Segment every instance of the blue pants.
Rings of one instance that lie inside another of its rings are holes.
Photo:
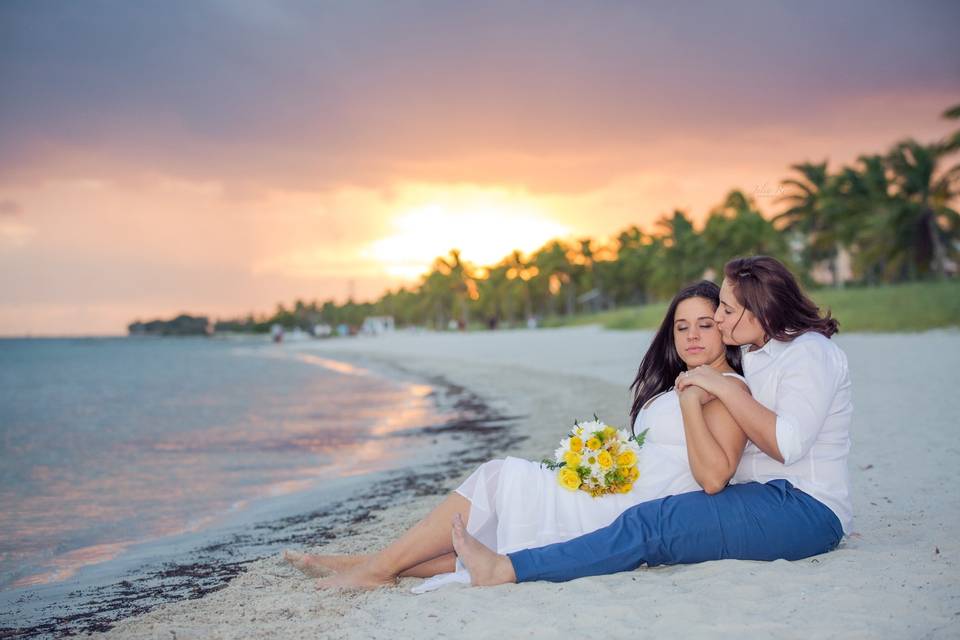
[[[840,521],[829,508],[784,480],[774,480],[763,484],[755,482],[730,486],[713,496],[701,491],[677,495],[638,504],[627,510],[607,527],[565,542],[508,554],[519,582],[542,580],[558,582],[589,576],[632,570],[641,565],[684,564],[723,559],[764,560],[796,560],[830,551],[838,545],[843,535]]]

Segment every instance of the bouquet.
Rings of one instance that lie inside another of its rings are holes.
[[[594,414],[594,420],[587,422],[574,422],[573,430],[560,443],[560,447],[555,451],[553,460],[543,459],[542,464],[552,470],[556,470],[559,484],[572,491],[582,490],[594,497],[618,493],[628,493],[639,476],[638,455],[647,430],[635,436],[605,424]]]

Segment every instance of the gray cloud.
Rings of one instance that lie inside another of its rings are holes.
[[[843,100],[865,96],[953,90],[960,72],[959,5],[949,2],[676,3],[546,2],[453,3],[445,2],[161,2],[8,0],[0,5],[0,76],[5,87],[0,119],[0,179],[50,172],[53,159],[68,173],[96,172],[99,165],[161,172],[193,178],[303,187],[350,183],[381,186],[389,177],[441,174],[449,180],[510,181],[521,170],[540,168],[549,183],[569,183],[581,161],[598,163],[598,173],[616,169],[596,159],[616,149],[614,162],[684,132],[700,138],[783,124],[802,130]]]
[[[0,200],[0,217],[19,217],[22,213],[22,209],[18,202],[8,199]]]

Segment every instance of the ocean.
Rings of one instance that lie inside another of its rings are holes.
[[[327,359],[295,345],[276,345],[257,338],[0,339],[0,630],[32,629],[32,633],[107,628],[109,621],[159,602],[215,589],[242,569],[242,564],[297,543],[316,543],[324,531],[328,537],[349,510],[351,496],[367,507],[377,499],[369,493],[371,478],[409,468],[412,460],[436,474],[461,436],[499,419],[458,391],[399,374]],[[174,569],[199,564],[209,567],[205,576],[178,575]],[[102,600],[126,594],[130,607],[104,607]],[[101,597],[100,606],[79,606],[77,595]],[[85,624],[61,626],[78,615]]]

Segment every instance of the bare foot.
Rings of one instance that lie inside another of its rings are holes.
[[[396,575],[385,574],[377,569],[374,561],[370,560],[357,565],[340,573],[317,581],[316,585],[317,589],[373,589],[384,586],[394,586],[398,580]]]
[[[348,570],[368,560],[369,556],[360,554],[356,555],[329,555],[309,554],[286,549],[283,553],[283,559],[306,575],[315,578],[323,577],[333,573]]]
[[[460,513],[454,516],[452,527],[452,542],[458,557],[470,573],[472,586],[491,586],[516,582],[516,578],[512,563],[507,556],[497,554],[475,539],[467,532]]]

